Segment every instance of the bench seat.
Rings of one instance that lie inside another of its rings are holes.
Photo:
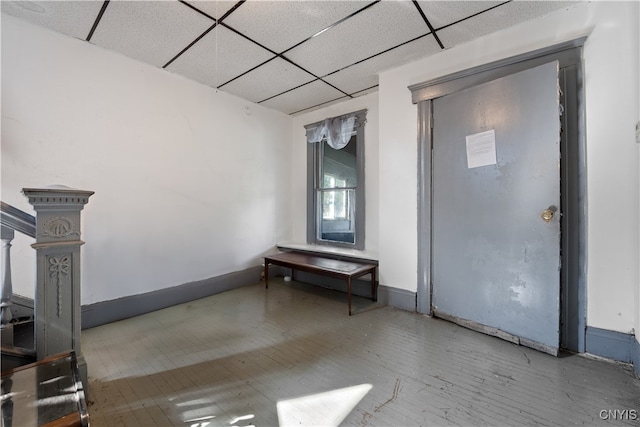
[[[366,275],[371,273],[371,293],[373,302],[377,300],[376,271],[377,264],[362,262],[339,260],[317,255],[313,255],[294,251],[295,252],[283,252],[263,257],[265,261],[264,266],[265,286],[268,290],[268,269],[270,264],[290,268],[294,270],[304,271],[341,279],[346,280],[347,286],[348,311],[350,316],[352,314],[351,305],[351,296],[352,280]]]

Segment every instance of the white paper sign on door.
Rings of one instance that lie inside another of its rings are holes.
[[[496,156],[495,133],[494,129],[471,135],[466,136],[466,141],[467,161],[469,169],[489,165],[493,165],[497,163]]]

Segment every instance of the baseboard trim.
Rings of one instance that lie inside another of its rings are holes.
[[[636,369],[638,373],[638,365],[640,365],[640,349],[639,345],[635,339],[634,335],[588,326],[585,335],[585,351],[590,354],[622,362],[631,363],[635,363]]]
[[[635,351],[633,352],[634,358],[633,363],[636,374],[640,379],[640,342],[636,339],[632,340],[634,341]]]
[[[255,266],[244,270],[172,287],[150,292],[81,306],[82,329],[86,329],[136,316],[220,293],[229,290],[257,283],[260,279],[263,267]]]
[[[417,308],[417,292],[398,288],[379,285],[378,290],[378,301],[382,304],[407,311],[416,312]]]
[[[293,279],[297,281],[347,293],[347,285],[345,280],[335,278],[297,270],[293,272]],[[371,286],[370,275],[367,275],[365,280],[361,279],[352,280],[352,295],[355,295],[367,298],[371,298]],[[291,269],[282,267],[283,274],[291,276]]]
[[[412,312],[416,312],[416,292],[406,290],[382,285],[378,285],[377,294],[377,301],[381,304]],[[347,291],[347,286],[345,280],[339,279],[302,271],[294,271],[294,280],[326,288],[343,292]],[[371,298],[371,287],[370,276],[368,275],[361,279],[352,280],[352,294],[367,298]],[[284,275],[291,275],[291,269],[287,268],[281,267],[278,273]],[[270,277],[272,268],[270,267]]]

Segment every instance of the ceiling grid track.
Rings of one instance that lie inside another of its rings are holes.
[[[91,39],[103,16],[105,11],[109,4],[109,0],[105,0],[103,3],[101,8],[88,35],[86,39],[86,41],[91,41]]]
[[[364,95],[378,89],[378,76],[381,72],[437,53],[461,43],[571,5],[573,1],[526,2],[502,1],[434,2],[423,0],[400,2],[374,0],[358,2],[296,1],[268,1],[246,0],[220,2],[181,0],[154,2],[103,1],[99,2],[34,2],[18,0],[1,4],[3,12],[147,63],[157,67],[287,114],[297,114],[339,101]]]

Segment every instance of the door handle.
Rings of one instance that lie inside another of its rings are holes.
[[[553,218],[557,209],[555,206],[550,206],[550,207],[546,209],[541,213],[541,217],[545,222],[549,223]]]

